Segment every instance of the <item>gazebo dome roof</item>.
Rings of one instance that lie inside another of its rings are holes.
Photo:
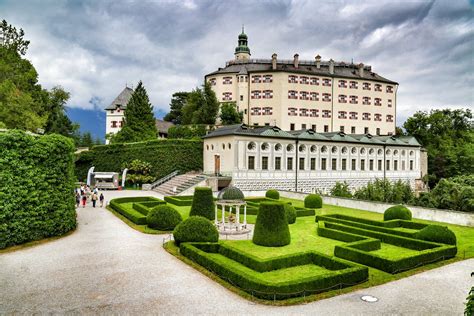
[[[217,199],[220,200],[244,200],[244,195],[240,189],[236,187],[232,186],[228,186],[220,191],[218,194]]]

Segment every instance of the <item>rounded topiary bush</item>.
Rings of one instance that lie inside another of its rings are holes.
[[[158,206],[150,210],[147,216],[147,225],[151,228],[162,230],[173,230],[182,220],[180,213],[175,209],[169,206],[165,205],[158,205]]]
[[[316,194],[310,194],[306,196],[304,200],[304,204],[305,208],[322,208],[322,199],[320,195]]]
[[[284,204],[277,202],[261,202],[254,230],[253,239],[253,243],[258,245],[270,247],[276,247],[288,245],[291,240],[287,217],[285,211]]]
[[[395,205],[385,210],[384,215],[384,221],[393,220],[393,219],[410,220],[412,219],[412,214],[410,210],[406,207],[402,205]]]
[[[437,225],[428,225],[417,233],[415,237],[423,240],[440,243],[452,245],[456,245],[456,237],[454,233],[446,227]]]
[[[192,216],[177,225],[173,232],[173,236],[176,244],[178,245],[182,242],[217,242],[219,238],[219,234],[214,224],[206,218],[201,216]]]
[[[190,216],[201,216],[206,218],[210,220],[214,220],[215,216],[214,201],[211,188],[207,187],[196,187],[194,193],[192,204],[190,212]]]
[[[278,191],[273,189],[271,189],[266,191],[265,197],[277,200],[279,200],[280,195]]]
[[[286,203],[288,204],[284,204],[285,213],[287,218],[288,224],[292,224],[296,222],[296,217],[297,217],[295,208],[290,204]]]

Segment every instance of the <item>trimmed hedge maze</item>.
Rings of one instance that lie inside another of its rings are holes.
[[[245,198],[245,200],[247,204],[247,214],[250,215],[257,215],[260,205],[261,202],[268,202],[275,201],[275,199],[273,199],[265,197],[248,197],[250,198]],[[302,207],[295,207],[297,217],[309,216],[313,216],[316,214],[314,209]]]
[[[134,223],[138,225],[147,225],[147,216],[150,209],[158,205],[165,204],[167,203],[162,200],[152,197],[126,197],[124,198],[118,198],[110,200],[110,207],[114,210],[127,218]]]
[[[281,256],[270,259],[262,259],[239,251],[226,244],[220,243],[180,243],[180,253],[216,274],[223,279],[258,298],[267,299],[283,299],[324,292],[332,289],[350,286],[364,282],[368,279],[368,268],[363,266],[355,265],[334,257],[327,256],[313,251]]]
[[[422,229],[428,225],[404,220],[391,220],[382,222],[369,220],[337,214],[316,216],[316,222],[323,222],[324,227],[318,227],[317,231],[319,236],[346,242],[348,244],[335,246],[334,256],[369,266],[393,274],[412,269],[422,265],[454,257],[458,251],[456,246],[426,241],[417,238],[418,230]]]

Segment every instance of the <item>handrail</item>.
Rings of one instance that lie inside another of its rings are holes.
[[[204,180],[207,176],[201,173],[201,174],[196,175],[196,176],[193,180],[198,177],[204,177],[204,179],[199,180],[197,183],[193,183],[181,186],[180,189],[180,191],[175,194],[178,194],[186,190],[200,182]]]
[[[179,174],[179,170],[176,170],[171,173],[161,178],[150,184],[145,184],[144,186],[145,188],[145,185],[148,190],[152,190],[159,185],[169,180]]]

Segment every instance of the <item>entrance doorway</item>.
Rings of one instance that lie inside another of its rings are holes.
[[[216,155],[214,156],[215,158],[215,175],[219,175],[220,173],[220,155]]]

